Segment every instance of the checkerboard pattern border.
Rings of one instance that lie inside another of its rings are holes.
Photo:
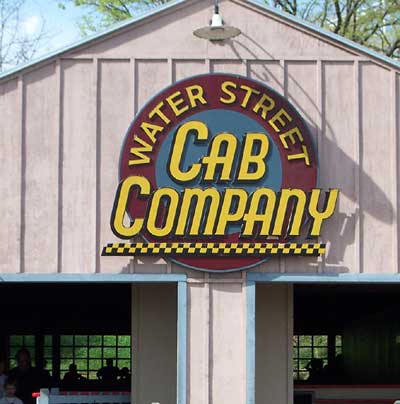
[[[319,256],[324,254],[326,250],[326,245],[319,243],[218,243],[214,242],[206,243],[175,242],[169,243],[164,242],[158,243],[148,243],[139,242],[135,243],[111,243],[106,245],[103,249],[102,256],[146,256],[169,255],[176,256],[180,255],[215,256],[245,256],[249,255],[258,256]]]

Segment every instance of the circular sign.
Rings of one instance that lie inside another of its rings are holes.
[[[260,229],[262,222],[253,222],[253,233],[249,235],[251,224],[242,220],[257,190],[269,189],[279,196],[283,189],[299,189],[307,193],[316,187],[317,179],[317,167],[316,154],[308,127],[297,111],[286,99],[264,84],[241,76],[224,74],[209,74],[187,78],[168,87],[148,102],[137,115],[130,126],[123,144],[119,165],[119,178],[121,182],[130,177],[143,178],[143,187],[131,192],[126,204],[126,210],[132,222],[140,226],[140,234],[147,243],[211,243],[276,242],[283,243],[288,240],[288,228],[296,205],[288,201],[280,229],[261,235]],[[171,258],[181,264],[194,269],[217,271],[239,270],[259,264],[265,257],[246,255],[239,256],[217,255],[204,256],[172,254]],[[261,211],[267,202],[261,198],[257,209]],[[202,200],[198,196],[202,191],[205,195]]]

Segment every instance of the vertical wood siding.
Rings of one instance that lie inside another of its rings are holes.
[[[252,53],[242,58],[249,34],[243,35],[235,57],[226,46],[208,44],[201,57],[193,57],[196,49],[175,48],[171,58],[168,40],[163,54],[159,46],[156,57],[146,57],[147,47],[138,48],[137,41],[129,31],[75,55],[58,59],[13,79],[0,83],[1,185],[0,205],[3,216],[0,249],[2,255],[1,272],[62,273],[110,273],[183,271],[177,267],[156,259],[100,258],[100,252],[103,244],[116,240],[109,227],[109,217],[118,180],[118,162],[121,145],[130,122],[147,100],[173,82],[196,74],[222,72],[245,75],[265,83],[290,100],[308,123],[318,150],[321,188],[339,187],[341,194],[336,214],[324,227],[321,239],[329,245],[326,256],[320,259],[302,258],[272,259],[254,270],[273,272],[394,273],[400,271],[397,262],[399,247],[397,208],[399,203],[398,175],[399,171],[399,72],[377,64],[327,44],[322,45],[320,39],[295,32],[290,26],[269,20],[265,32],[254,32]],[[252,16],[265,22],[265,17],[227,1],[225,8],[228,17],[246,21]],[[200,26],[207,14],[195,3],[191,24]],[[142,39],[150,44],[162,34],[147,30]],[[281,57],[284,48],[278,48],[276,40],[283,45],[284,40],[291,51],[290,56]],[[299,38],[309,45],[308,51],[297,49]],[[306,56],[312,49],[318,49],[317,56]],[[201,273],[187,272],[194,277],[204,277]],[[278,35],[271,44],[268,35]],[[241,26],[249,32],[254,28]]]
[[[245,34],[223,47],[192,39],[191,29],[208,23],[209,13],[200,2],[193,2],[193,12],[181,10],[161,23],[157,21],[123,33],[98,44],[7,81],[0,82],[0,183],[2,223],[0,227],[0,273],[42,273],[51,272],[74,273],[184,272],[189,273],[188,403],[207,404],[226,402],[245,403],[245,367],[246,359],[244,274],[237,273],[220,276],[191,271],[158,259],[100,258],[100,250],[104,244],[116,240],[110,229],[109,220],[118,179],[118,160],[124,136],[133,117],[151,97],[173,82],[198,74],[221,72],[245,75],[263,82],[288,98],[307,121],[318,149],[320,188],[341,188],[341,193],[336,215],[325,225],[321,240],[328,243],[328,253],[321,259],[296,258],[272,259],[252,270],[270,272],[393,273],[399,271],[397,259],[400,246],[398,234],[400,128],[400,73],[293,29],[288,25],[231,2],[224,2],[224,19],[236,21]],[[291,336],[290,321],[284,331]],[[178,42],[173,39],[184,31]],[[185,18],[184,27],[179,20]]]
[[[210,349],[209,380],[212,398],[211,403],[234,402],[240,404],[245,404],[245,387],[242,381],[246,379],[245,372],[245,359],[244,348],[246,345],[245,338],[246,334],[245,319],[243,308],[245,307],[245,293],[242,292],[244,287],[241,283],[233,284],[220,284],[216,283],[210,285],[210,339],[212,342]],[[235,371],[226,371],[231,368]]]
[[[33,73],[29,74],[24,78],[25,116],[24,122],[25,152],[25,175],[24,216],[25,222],[24,245],[24,272],[32,272],[52,273],[57,272],[58,248],[58,188],[59,148],[58,123],[59,118],[58,101],[59,91],[55,64],[53,63]]]
[[[210,368],[210,335],[211,331],[209,327],[210,315],[210,284],[206,283],[201,283],[197,284],[190,284],[188,291],[188,303],[190,308],[188,316],[188,326],[190,330],[188,340],[188,357],[191,364],[196,364],[196,366],[190,366],[190,370],[188,374],[188,382],[189,388],[188,395],[190,403],[208,404],[210,400],[209,382]]]
[[[96,252],[96,166],[97,150],[96,127],[96,112],[97,66],[93,60],[68,60],[62,62],[61,70],[62,78],[62,134],[63,138],[62,157],[62,248],[61,271],[71,273],[83,272],[87,273],[95,272]]]
[[[21,80],[11,80],[1,85],[1,104],[3,133],[14,135],[2,137],[2,149],[7,157],[1,159],[3,173],[11,173],[2,180],[3,194],[8,197],[1,199],[7,227],[3,228],[7,258],[2,263],[2,272],[65,272],[129,272],[129,259],[102,260],[98,254],[103,244],[116,240],[109,229],[109,216],[117,183],[118,161],[122,141],[133,115],[133,109],[139,110],[149,98],[174,81],[209,71],[242,74],[264,82],[279,92],[285,94],[308,122],[317,147],[320,164],[320,184],[322,188],[337,187],[342,190],[336,216],[326,224],[322,239],[330,245],[325,260],[289,258],[279,265],[276,259],[262,266],[268,271],[307,272],[311,271],[392,273],[398,271],[396,260],[398,247],[397,226],[397,155],[399,75],[369,62],[347,61],[289,61],[185,60],[95,60],[62,60],[58,69],[54,63],[26,75]],[[25,157],[22,165],[21,152]],[[24,115],[17,118],[18,111]]]
[[[283,95],[285,86],[285,71],[283,62],[277,61],[263,61],[249,60],[247,63],[247,72],[249,77],[264,83],[279,93]],[[285,260],[280,257],[272,260],[267,260],[265,263],[261,264],[260,268],[255,268],[254,271],[258,271],[279,272],[284,271]]]
[[[22,161],[21,157],[22,149],[22,125],[23,91],[21,79],[14,79],[0,84],[0,171],[2,175],[0,183],[0,210],[2,213],[2,224],[0,227],[0,253],[2,258],[0,261],[0,271],[3,273],[17,273],[21,271],[21,233],[23,232],[21,220],[22,171]]]
[[[390,71],[378,67],[370,63],[360,63],[360,133],[361,137],[359,179],[360,213],[360,246],[361,250],[360,263],[360,271],[377,273],[384,272],[395,272],[395,266],[393,261],[394,241],[392,228],[394,224],[394,188],[393,184],[396,179],[393,170],[393,161],[395,157],[395,150],[393,146],[394,133],[392,129],[394,117],[391,106],[393,102],[391,87],[392,83]]]
[[[285,71],[285,79],[284,84],[285,94],[288,99],[302,116],[307,121],[315,147],[318,151],[320,128],[320,115],[318,85],[319,64],[315,61],[289,61],[284,61]],[[284,272],[317,272],[318,268],[318,258],[310,257],[306,257],[299,262],[295,257],[289,257],[285,259]]]
[[[99,240],[96,244],[97,268],[98,272],[129,272],[129,259],[125,257],[120,257],[100,259],[102,245],[118,240],[110,231],[110,213],[113,206],[115,192],[118,185],[118,162],[121,145],[130,122],[134,105],[133,69],[129,60],[107,60],[99,61],[99,81],[98,85],[99,91],[97,103],[98,107],[97,152],[99,160],[97,166],[97,194],[98,202],[96,234]]]
[[[1,132],[5,134],[1,137],[3,157],[0,162],[3,175],[1,202],[5,225],[1,230],[5,241],[0,248],[4,249],[1,272],[65,273],[84,272],[130,272],[132,267],[126,258],[100,259],[101,246],[116,239],[109,228],[109,217],[118,180],[118,159],[125,133],[134,115],[150,97],[168,85],[191,75],[212,72],[226,72],[245,75],[265,83],[289,99],[308,123],[317,148],[320,166],[320,187],[325,188],[338,187],[341,191],[337,212],[325,225],[322,240],[328,243],[328,251],[324,259],[300,258],[273,259],[256,269],[274,272],[340,272],[393,273],[398,271],[397,260],[399,245],[397,233],[398,174],[399,96],[399,74],[367,61],[329,60],[273,60],[145,59],[69,59],[50,64],[16,79],[0,84]],[[157,266],[157,271],[167,271],[166,263]]]
[[[207,61],[203,59],[203,60],[172,60],[173,66],[173,78],[174,82],[181,80],[192,75],[198,75],[207,73],[209,70],[207,63]]]
[[[357,259],[358,251],[355,247],[355,236],[358,223],[358,212],[356,175],[358,171],[358,131],[355,122],[357,100],[354,88],[355,64],[351,62],[325,62],[322,66],[322,135],[319,140],[319,160],[325,164],[320,177],[322,184],[328,184],[332,187],[340,188],[341,192],[335,220],[327,221],[325,228],[325,235],[333,234],[340,236],[333,243],[325,236],[324,241],[329,241],[329,248],[324,262],[326,271],[347,270],[340,267],[344,262],[357,273],[359,264]],[[345,177],[342,172],[346,172]]]
[[[291,371],[293,361],[292,354],[292,343],[293,325],[292,321],[293,293],[293,285],[281,285],[262,284],[257,285],[256,316],[256,355],[256,402],[284,403],[293,404],[293,375]],[[263,376],[268,374],[268,378]]]

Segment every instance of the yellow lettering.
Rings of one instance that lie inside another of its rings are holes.
[[[123,223],[130,192],[133,187],[139,187],[138,195],[141,196],[150,194],[151,188],[150,183],[146,178],[137,176],[130,176],[120,183],[118,187],[111,216],[111,227],[114,234],[119,238],[128,239],[138,234],[142,228],[144,220],[140,218],[136,218],[128,228]]]
[[[310,161],[308,151],[306,147],[307,146],[302,145],[302,153],[292,154],[294,155],[288,155],[286,159],[291,160],[304,159],[306,165],[308,166],[310,165]]]
[[[144,154],[144,153],[148,153],[152,152],[153,148],[152,146],[137,136],[135,134],[134,138],[134,142],[135,141],[141,145],[143,147],[134,147],[130,149],[130,153],[134,156],[138,157],[140,159],[138,160],[134,160],[130,159],[128,162],[129,167],[130,166],[150,163],[150,157]]]
[[[332,189],[328,192],[326,192],[325,205],[323,211],[318,211],[318,203],[321,192],[321,189],[312,189],[311,195],[308,209],[310,216],[314,219],[310,233],[311,236],[319,236],[321,232],[321,227],[323,221],[329,218],[333,215],[339,193],[339,189]]]
[[[283,189],[281,192],[281,196],[280,198],[273,231],[272,235],[278,236],[282,235],[284,222],[286,217],[289,201],[292,198],[296,200],[295,211],[292,213],[290,229],[288,235],[294,236],[298,236],[300,233],[300,229],[306,203],[306,195],[304,191],[300,189]]]
[[[215,178],[216,170],[217,166],[222,166],[220,180],[227,181],[231,179],[231,173],[236,151],[237,143],[237,138],[233,134],[227,133],[221,133],[214,138],[211,144],[211,149],[208,156],[204,157],[202,161],[207,167],[204,177],[204,180],[210,181],[213,180],[218,180]],[[225,154],[221,156],[221,151],[223,144],[226,144],[226,149]]]
[[[263,94],[262,96],[255,106],[254,106],[253,110],[257,115],[260,110],[261,110],[261,115],[264,120],[267,118],[267,113],[273,109],[274,109],[275,105],[275,101],[270,97],[266,94]],[[268,104],[266,105],[264,104],[267,100]]]
[[[187,96],[188,96],[191,107],[193,108],[197,107],[196,102],[197,101],[205,106],[207,103],[206,99],[204,97],[204,92],[203,88],[199,85],[194,85],[186,88]]]
[[[293,143],[293,146],[296,142],[294,135],[301,141],[299,142],[303,142],[303,137],[298,127],[294,128],[289,130],[289,131],[279,135],[281,142],[285,149],[288,149],[289,147],[288,143],[287,143],[286,139],[289,139],[292,145]]]
[[[245,223],[244,229],[242,233],[245,236],[249,236],[256,235],[254,229],[256,223],[261,223],[261,231],[258,233],[262,236],[269,235],[270,228],[276,201],[276,196],[275,192],[271,189],[267,188],[262,188],[255,191],[252,196],[248,212],[244,215],[243,219]],[[262,212],[258,213],[260,209],[260,203],[265,197],[267,200],[264,207]]]
[[[142,122],[140,127],[153,143],[157,142],[156,141],[156,137],[155,137],[158,132],[162,132],[163,131],[163,127],[158,125],[146,122]]]
[[[237,179],[240,181],[252,181],[257,180],[261,178],[265,175],[267,168],[266,169],[265,159],[268,153],[269,149],[269,140],[268,136],[262,133],[247,133],[244,138],[244,144],[239,172]],[[252,154],[253,149],[256,142],[260,143],[260,146],[257,154]],[[250,172],[249,169],[251,166],[256,168],[255,172]]]
[[[185,123],[178,129],[173,142],[168,168],[172,177],[181,182],[185,182],[193,180],[200,173],[201,165],[197,163],[193,164],[192,167],[185,172],[181,170],[180,165],[182,157],[184,154],[185,146],[188,135],[193,130],[196,134],[196,140],[206,140],[208,137],[208,128],[203,122],[197,121],[190,121]]]
[[[225,104],[231,104],[235,102],[236,100],[236,96],[233,92],[229,90],[229,87],[236,89],[237,87],[237,85],[233,82],[229,81],[225,81],[221,86],[221,90],[224,91],[222,92],[228,96],[228,98],[224,98],[221,96],[219,101]]]
[[[150,119],[154,117],[154,116],[158,116],[165,124],[169,124],[171,122],[170,120],[161,110],[164,106],[164,102],[160,102],[149,114],[149,117]]]
[[[186,112],[189,108],[188,104],[180,108],[177,108],[185,102],[180,91],[177,91],[170,96],[166,98],[167,103],[168,103],[176,116],[180,116],[182,113]]]
[[[269,123],[273,128],[275,131],[279,133],[282,128],[292,121],[291,117],[284,108],[281,108],[269,121]],[[280,129],[277,125],[277,123],[279,123],[281,127]]]
[[[202,235],[213,235],[213,231],[220,201],[220,193],[214,188],[210,188],[206,189],[185,189],[183,196],[181,207],[175,234],[179,236],[184,235],[189,217],[193,214],[192,222],[189,233],[190,236],[199,235],[200,227],[204,219],[205,222],[206,206],[206,200],[210,201],[206,223]],[[194,200],[196,201],[193,213],[190,212],[191,205]]]
[[[235,189],[230,188],[226,189],[222,204],[221,210],[219,216],[219,220],[215,234],[216,235],[225,235],[227,224],[230,222],[236,222],[240,220],[243,216],[246,207],[248,195],[246,191],[242,189]]]
[[[251,97],[251,95],[255,94],[256,95],[260,94],[260,92],[259,91],[245,85],[241,85],[240,88],[246,91],[246,93],[242,101],[241,106],[242,108],[246,108]]]
[[[152,196],[151,201],[150,208],[147,221],[147,228],[150,234],[156,237],[164,237],[168,235],[172,231],[179,202],[179,196],[178,192],[174,189],[170,188],[161,188],[156,190]],[[167,206],[165,209],[166,213],[165,214],[164,223],[158,228],[156,223],[158,215],[156,214],[160,211],[160,207],[163,206],[161,202],[163,200],[167,200]]]

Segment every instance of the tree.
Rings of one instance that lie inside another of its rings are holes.
[[[59,4],[60,8],[65,8],[65,3],[72,3],[76,6],[82,6],[87,8],[88,14],[84,16],[79,25],[82,35],[86,35],[95,32],[100,31],[115,23],[126,19],[132,17],[144,9],[148,9],[163,4],[167,3],[171,0],[62,0]]]
[[[44,20],[42,19],[39,29],[34,32],[24,29],[24,22],[21,16],[25,0],[0,0],[0,71],[4,70],[25,62],[33,58],[41,43],[45,36],[44,29]]]
[[[298,0],[274,0],[274,6],[293,15],[298,16],[320,27],[345,37],[365,46],[369,47],[390,57],[400,59],[400,0],[308,0],[304,1]]]
[[[263,0],[267,3],[290,14],[295,15],[320,27],[338,34],[394,58],[400,59],[400,0]],[[63,0],[72,2],[77,6],[86,6],[92,13],[87,15],[82,22],[81,27],[84,34],[101,29],[111,24],[133,16],[141,9],[151,7],[168,2],[170,0]]]

